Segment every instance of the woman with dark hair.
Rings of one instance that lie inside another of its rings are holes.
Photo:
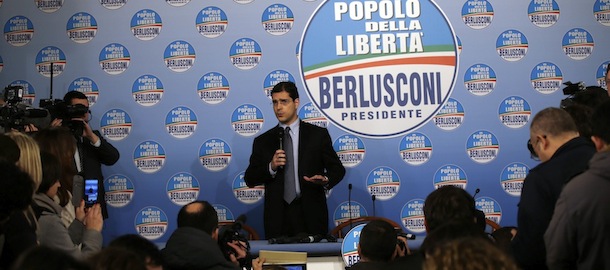
[[[59,159],[59,163],[58,167],[60,170],[59,183],[61,184],[57,191],[57,195],[52,198],[64,209],[61,214],[63,223],[67,228],[75,218],[82,219],[85,213],[76,213],[74,205],[71,202],[72,194],[73,178],[77,173],[75,166],[74,159],[76,148],[76,140],[70,131],[64,127],[52,127],[38,131],[33,138],[38,142],[40,148],[52,154]]]
[[[72,221],[69,227],[64,226],[61,219],[62,207],[52,199],[57,193],[61,185],[59,178],[61,176],[60,167],[60,162],[54,155],[42,151],[41,156],[43,175],[38,191],[34,196],[34,200],[37,205],[36,210],[38,218],[39,228],[37,233],[40,244],[65,251],[77,258],[87,256],[101,250],[102,242],[102,237],[101,232],[103,225],[103,221],[99,204],[90,207],[82,219],[77,218]],[[82,201],[76,212],[84,212],[84,202]]]

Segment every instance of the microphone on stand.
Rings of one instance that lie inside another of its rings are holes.
[[[375,204],[376,196],[374,195],[372,195],[373,212],[373,216],[376,216],[376,209]]]
[[[475,196],[481,191],[479,190],[481,189],[477,188],[474,193],[473,195],[473,199],[477,197]]]
[[[283,150],[283,142],[284,132],[284,128],[279,127],[278,135],[279,141],[279,149],[282,150]],[[283,165],[278,167],[279,169],[283,169],[284,167]]]
[[[474,212],[474,213],[476,220],[477,225],[479,225],[484,231],[486,228],[486,221],[485,213],[475,207]],[[473,196],[473,200],[474,200],[476,196],[480,191],[480,190],[481,189],[477,188],[474,193]]]
[[[348,211],[349,215],[350,229],[351,230],[353,226],[352,223],[352,214],[351,203],[351,199],[352,183],[348,184]]]

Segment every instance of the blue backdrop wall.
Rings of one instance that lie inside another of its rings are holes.
[[[346,178],[328,194],[330,228],[352,216],[377,215],[396,220],[409,232],[423,234],[422,200],[440,185],[458,185],[471,193],[480,188],[476,206],[501,225],[514,225],[523,178],[537,163],[530,159],[526,146],[530,117],[547,106],[560,106],[562,81],[583,81],[588,85],[603,85],[602,77],[609,60],[610,2],[601,0],[574,1],[558,0],[481,1],[427,0],[385,1],[253,0],[197,1],[183,0],[127,1],[0,0],[0,18],[4,31],[4,41],[0,43],[0,85],[22,85],[26,91],[25,102],[36,107],[41,99],[49,98],[52,62],[54,98],[60,98],[69,90],[82,91],[88,96],[94,116],[91,122],[122,154],[117,164],[104,169],[110,218],[105,221],[105,242],[124,233],[137,233],[157,242],[165,242],[176,226],[175,218],[180,206],[196,199],[212,201],[222,220],[231,221],[241,214],[248,216],[247,223],[262,233],[263,187],[246,188],[243,179],[254,137],[277,124],[267,92],[279,81],[295,81],[301,92],[299,115],[303,120],[329,128],[335,149],[347,168]],[[354,186],[348,203],[348,184]]]

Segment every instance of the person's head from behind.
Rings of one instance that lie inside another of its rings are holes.
[[[379,220],[373,220],[366,224],[361,231],[358,246],[358,251],[362,262],[386,262],[392,260],[396,249],[397,241],[397,233],[392,225],[385,221]]]
[[[147,270],[145,263],[136,255],[133,251],[122,248],[116,247],[107,247],[98,252],[92,256],[87,259],[92,270]]]
[[[20,255],[13,265],[12,269],[17,270],[37,270],[41,269],[50,270],[86,270],[90,269],[86,264],[78,260],[68,253],[62,250],[55,249],[47,246],[34,246]]]
[[[40,149],[36,141],[30,136],[20,132],[14,131],[5,134],[10,137],[18,146],[20,150],[20,156],[19,160],[17,164],[23,171],[29,174],[33,181],[34,185],[34,190],[37,189],[42,177],[41,165],[40,156]]]
[[[271,92],[272,103],[275,114],[279,122],[288,125],[295,121],[298,117],[297,111],[299,104],[299,96],[297,88],[295,83],[288,81],[278,83],[274,86]]]
[[[178,228],[187,227],[191,227],[205,232],[209,234],[214,240],[218,240],[218,219],[217,212],[209,202],[205,201],[195,201],[186,205],[181,208],[178,214],[177,223]]]
[[[554,154],[556,150],[568,141],[579,136],[577,127],[569,113],[562,109],[553,107],[549,107],[537,113],[532,120],[530,127],[530,143],[533,150],[542,162],[548,161]]]
[[[38,188],[37,193],[46,194],[49,198],[54,198],[58,191],[61,185],[59,180],[61,176],[61,172],[59,159],[51,153],[44,151],[40,153],[42,165],[42,180]]]
[[[591,119],[592,127],[592,133],[591,139],[594,143],[596,147],[597,151],[610,151],[610,101],[606,101],[599,106],[594,112]]]
[[[459,238],[445,243],[436,248],[426,259],[423,266],[424,270],[442,270],[446,269],[461,270],[486,270],[490,269],[499,270],[517,270],[518,268],[514,261],[502,251],[497,248],[489,241],[482,239]]]
[[[474,223],[476,222],[475,211],[475,205],[473,197],[467,192],[464,189],[448,185],[440,187],[429,194],[425,200],[423,209],[426,231],[430,232],[441,225],[450,221],[462,221],[462,220]]]
[[[590,140],[592,127],[591,124],[591,117],[594,111],[594,109],[585,105],[579,104],[573,104],[563,108],[572,118],[577,127],[579,134],[584,138]]]
[[[21,155],[19,147],[15,141],[6,135],[4,134],[0,134],[0,161],[4,161],[12,164],[16,164],[19,160]]]
[[[430,254],[438,247],[449,241],[462,238],[473,239],[481,239],[491,241],[485,231],[481,229],[479,225],[469,220],[458,220],[456,221],[449,221],[436,228],[427,234],[420,248],[420,253],[426,256]]]
[[[158,248],[154,243],[143,237],[139,235],[135,234],[128,234],[117,237],[109,243],[109,247],[123,248],[134,252],[136,256],[146,264],[148,270],[158,269],[163,269],[163,261],[162,256]]]
[[[25,210],[30,204],[32,200],[33,188],[33,183],[29,175],[21,170],[14,164],[2,161],[0,161],[0,232],[3,232],[3,226],[11,214],[16,211]]]

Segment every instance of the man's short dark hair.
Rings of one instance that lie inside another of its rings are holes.
[[[610,99],[597,107],[593,114],[591,119],[592,125],[592,136],[596,136],[603,140],[606,144],[610,144]]]
[[[0,161],[0,222],[2,222],[11,215],[14,211],[26,209],[31,204],[34,188],[34,184],[29,175],[21,170],[13,163],[9,163],[5,161]]]
[[[14,140],[12,139],[8,136],[4,134],[0,134],[0,161],[5,161],[12,164],[16,164],[20,157],[20,149]]]
[[[471,221],[461,220],[456,221],[448,220],[447,223],[442,224],[426,235],[426,236],[420,248],[420,252],[423,254],[431,254],[437,248],[447,242],[461,238],[474,239],[483,239],[489,241],[491,241],[485,232],[478,225]]]
[[[211,235],[214,230],[218,227],[218,219],[217,212],[209,202],[205,201],[195,201],[186,205],[181,208],[178,214],[177,225],[179,227],[192,227],[203,231]]]
[[[154,243],[147,239],[139,235],[135,234],[126,234],[116,238],[109,243],[109,247],[121,248],[132,251],[144,262],[158,266],[163,265],[163,259],[161,253],[159,249]]]
[[[74,99],[87,99],[87,98],[85,94],[79,91],[68,91],[64,96],[63,101],[67,104],[71,104],[73,98]]]
[[[359,242],[361,256],[365,257],[371,261],[382,262],[390,261],[396,248],[397,240],[397,233],[392,225],[385,221],[379,220],[373,220],[366,224],[361,231]]]
[[[275,93],[283,92],[284,91],[288,93],[290,97],[294,100],[299,98],[299,94],[296,86],[294,82],[286,81],[278,83],[274,86],[271,92],[271,96]]]
[[[467,192],[464,189],[449,185],[447,186],[443,186],[430,193],[425,200],[423,210],[428,230],[432,231],[441,225],[450,221],[465,221],[475,223],[475,203],[473,197]]]
[[[534,117],[531,123],[530,130],[540,132],[546,134],[544,135],[559,136],[568,133],[574,132],[578,132],[578,128],[569,113],[562,109],[553,107],[549,107],[537,113]]]

